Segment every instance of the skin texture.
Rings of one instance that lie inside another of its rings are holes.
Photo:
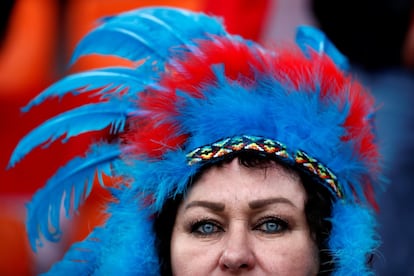
[[[171,262],[174,275],[316,275],[319,267],[318,250],[310,232],[304,210],[306,199],[306,194],[299,176],[279,165],[272,163],[266,168],[248,168],[242,165],[235,159],[230,163],[217,167],[210,168],[196,181],[179,208],[173,230],[171,242]]]

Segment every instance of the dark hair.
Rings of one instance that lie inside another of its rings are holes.
[[[307,194],[307,201],[305,207],[305,212],[308,224],[319,250],[319,258],[320,262],[319,275],[329,275],[334,269],[334,262],[327,245],[327,241],[331,230],[331,224],[329,220],[331,213],[332,203],[330,194],[322,185],[318,185],[307,176],[300,174],[305,189]],[[171,267],[170,244],[173,229],[177,212],[180,205],[183,199],[183,194],[167,200],[162,209],[157,215],[154,222],[154,229],[157,240],[157,251],[160,263],[160,271],[161,275],[172,275]],[[240,164],[247,167],[258,168],[267,168],[270,163],[274,161],[267,156],[256,152],[241,152],[236,155],[230,156],[226,156],[226,158],[214,163],[206,164],[198,174],[189,180],[189,186],[196,182],[200,175],[208,168],[212,166],[220,166],[223,164],[231,162],[234,158],[238,158]]]

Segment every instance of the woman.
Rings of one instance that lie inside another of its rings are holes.
[[[147,8],[104,19],[102,24],[83,39],[75,52],[73,61],[84,55],[93,54],[116,55],[134,62],[134,67],[113,67],[94,70],[69,76],[53,85],[28,104],[26,110],[50,97],[86,93],[97,98],[94,102],[61,114],[44,123],[21,140],[11,158],[11,167],[35,147],[47,141],[52,142],[64,134],[69,138],[90,131],[110,129],[110,139],[93,143],[86,156],[74,159],[58,171],[34,197],[29,206],[28,230],[33,248],[37,247],[41,235],[52,241],[60,239],[59,212],[62,201],[67,212],[77,208],[90,193],[95,173],[113,176],[114,184],[104,183],[115,199],[108,206],[109,217],[104,226],[94,229],[87,239],[72,246],[63,259],[51,268],[51,275],[73,272],[84,275],[116,274],[129,275],[205,275],[227,273],[277,274],[288,275],[342,274],[353,275],[370,274],[369,258],[378,245],[373,210],[375,206],[374,191],[380,183],[379,157],[372,125],[374,106],[373,99],[359,84],[344,72],[346,60],[317,30],[303,27],[298,32],[297,45],[288,49],[265,49],[250,41],[228,34],[217,20],[202,14],[167,8]]]
[[[268,156],[252,151],[244,151],[236,156],[226,158],[206,169],[192,181],[190,190],[183,199],[170,199],[155,221],[155,227],[158,240],[158,250],[162,265],[162,274],[170,275],[172,270],[174,275],[211,275],[215,272],[259,272],[264,275],[316,275],[318,271],[331,272],[333,263],[324,243],[330,230],[330,222],[324,221],[330,213],[330,202],[324,198],[331,198],[325,191],[311,186],[295,171],[279,164]]]

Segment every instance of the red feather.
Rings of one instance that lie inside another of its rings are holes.
[[[345,75],[328,56],[313,52],[310,57],[306,56],[296,47],[273,53],[263,51],[257,47],[232,39],[217,37],[213,40],[199,42],[199,51],[190,52],[183,58],[174,60],[166,66],[166,71],[160,82],[163,91],[149,90],[143,93],[138,103],[141,109],[147,112],[146,119],[134,124],[130,133],[129,140],[137,146],[137,152],[153,157],[162,155],[167,149],[175,149],[185,142],[187,134],[180,133],[179,126],[174,120],[178,114],[176,108],[180,99],[175,92],[187,93],[194,97],[203,97],[203,86],[217,81],[211,65],[220,64],[224,65],[224,72],[226,77],[233,80],[243,80],[243,85],[254,85],[255,74],[260,73],[271,74],[289,90],[294,91],[315,91],[316,86],[321,88],[321,102],[326,98],[337,99],[351,110],[344,124],[348,134],[341,138],[345,141],[352,140],[356,141],[355,153],[371,161],[378,159],[378,151],[374,142],[374,135],[371,129],[369,117],[373,107],[373,99],[358,82]]]

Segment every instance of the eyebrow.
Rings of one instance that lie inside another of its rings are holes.
[[[224,211],[225,207],[226,206],[222,203],[206,201],[190,201],[185,207],[185,209],[188,209],[194,207],[202,207],[210,209],[216,212],[220,212]]]
[[[286,198],[282,197],[277,197],[275,198],[269,198],[256,200],[249,202],[249,207],[252,209],[259,209],[264,207],[268,205],[281,203],[290,205],[293,207],[297,208],[297,207],[293,202]]]
[[[297,208],[297,206],[288,199],[287,198],[279,197],[275,197],[277,198],[272,198],[260,199],[252,201],[248,203],[250,209],[259,209],[272,204],[287,204]],[[225,205],[222,203],[217,202],[205,201],[199,200],[201,201],[192,201],[185,205],[185,209],[187,209],[197,207],[202,207],[210,209],[216,212],[221,212],[225,210]]]

